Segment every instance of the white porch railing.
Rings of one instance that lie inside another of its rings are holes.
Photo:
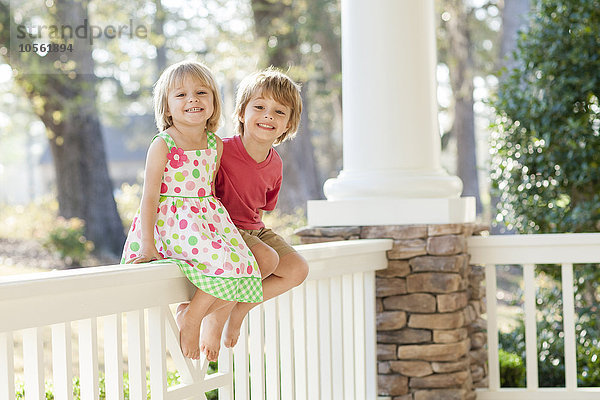
[[[375,270],[387,267],[386,252],[392,245],[392,240],[362,240],[297,246],[310,265],[310,275],[303,285],[254,309],[244,323],[240,340],[233,351],[221,350],[218,373],[206,375],[208,362],[195,363],[183,357],[178,345],[178,330],[169,306],[189,298],[194,289],[174,265],[119,265],[9,277],[0,279],[0,400],[14,400],[15,394],[15,342],[23,338],[23,376],[26,400],[45,399],[44,381],[53,381],[55,400],[72,399],[74,366],[72,337],[78,342],[78,370],[82,400],[98,399],[98,379],[101,366],[99,348],[103,346],[106,399],[123,399],[123,382],[124,362],[129,376],[130,399],[147,399],[147,363],[149,367],[149,383],[152,399],[205,399],[204,392],[219,388],[219,400],[278,399],[376,399]],[[167,388],[167,364],[173,362],[183,383]],[[50,326],[52,343],[44,343],[43,334]],[[45,348],[50,350],[52,359],[45,359]],[[51,366],[52,376],[44,376]],[[97,330],[100,321],[104,330]]]
[[[485,265],[486,279],[489,385],[489,389],[478,391],[478,400],[496,400],[509,399],[513,400],[558,399],[563,400],[600,399],[600,388],[577,388],[577,365],[573,279],[573,265],[579,263],[600,263],[600,234],[556,234],[471,237],[468,244],[472,264]],[[523,266],[524,282],[524,311],[526,338],[526,389],[508,389],[500,388],[500,380],[498,354],[498,346],[496,265],[519,264]],[[540,388],[538,380],[537,349],[535,268],[535,264],[561,264],[565,361],[565,388]]]

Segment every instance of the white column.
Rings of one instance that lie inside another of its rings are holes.
[[[441,146],[437,120],[436,77],[435,13],[433,0],[342,0],[343,120],[344,131],[343,146],[343,169],[337,178],[328,180],[323,188],[328,201],[310,201],[308,205],[309,225],[319,226],[338,225],[365,225],[472,222],[475,218],[473,198],[460,198],[462,183],[458,177],[448,175],[440,166]]]

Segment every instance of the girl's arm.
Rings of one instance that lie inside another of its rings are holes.
[[[131,261],[134,263],[141,263],[162,258],[158,252],[154,243],[154,229],[157,217],[157,209],[160,197],[160,191],[164,170],[167,160],[168,149],[166,143],[161,139],[157,139],[152,142],[147,153],[146,164],[144,175],[144,185],[141,203],[140,218],[142,236],[141,245],[138,256]]]

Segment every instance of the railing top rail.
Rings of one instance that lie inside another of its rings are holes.
[[[183,301],[189,298],[194,289],[177,267],[172,264],[157,264],[116,265],[2,277],[0,279],[0,332],[35,326],[42,326],[65,321],[80,319]],[[388,239],[368,239],[352,241],[334,242],[296,246],[297,250],[308,260],[310,267],[309,279],[317,279],[356,272],[369,271],[386,268],[387,264],[385,252],[392,247],[393,241]]]
[[[520,264],[527,263],[540,264],[549,263],[553,264],[570,263],[600,263],[600,233],[566,233],[560,234],[497,235],[472,237],[467,240],[472,264]]]

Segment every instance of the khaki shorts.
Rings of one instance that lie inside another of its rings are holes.
[[[283,238],[268,228],[262,228],[258,230],[249,230],[239,229],[241,235],[247,245],[251,249],[255,244],[263,243],[271,247],[276,251],[280,258],[285,255],[296,251],[293,247],[286,242]]]

